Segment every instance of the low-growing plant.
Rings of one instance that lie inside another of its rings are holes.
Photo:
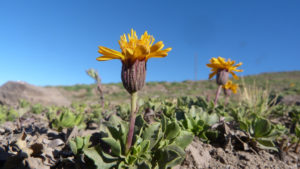
[[[295,131],[296,138],[295,141],[296,139],[295,143],[296,143],[295,149],[295,153],[298,153],[299,152],[300,144],[300,123],[299,123],[295,126]]]
[[[76,111],[74,112],[80,113],[84,113],[87,107],[88,106],[84,103],[74,102],[71,104],[71,107]]]
[[[119,115],[122,119],[127,120],[130,118],[130,112],[131,110],[129,105],[127,104],[123,104],[121,105],[117,105],[116,107],[116,111],[117,115]]]
[[[2,123],[8,121],[13,121],[17,119],[20,115],[17,110],[16,110],[12,108],[10,108],[6,106],[1,106],[0,104],[0,123]]]
[[[21,108],[25,108],[30,107],[30,103],[26,100],[24,99],[20,99],[19,101],[19,105]]]
[[[37,103],[39,104],[34,104],[31,108],[31,112],[35,114],[41,114],[44,110],[44,108],[41,104]]]
[[[208,142],[217,138],[218,136],[218,131],[211,128],[212,126],[213,125],[219,122],[219,116],[215,113],[209,114],[206,112],[200,107],[196,106],[192,106],[188,111],[179,111],[179,109],[176,113],[178,114],[176,116],[180,121],[182,128],[193,133],[196,137],[197,136],[203,140]],[[181,118],[184,116],[182,120]]]
[[[165,116],[162,116],[161,120],[147,125],[140,114],[136,119],[134,141],[132,146],[127,153],[126,150],[126,138],[128,130],[128,123],[124,121],[115,115],[112,115],[108,122],[104,123],[106,127],[101,131],[106,135],[102,138],[103,144],[96,146],[82,149],[82,153],[91,160],[94,161],[95,168],[101,168],[105,169],[114,168],[141,168],[150,169],[154,168],[165,169],[179,164],[184,160],[185,156],[184,148],[193,140],[193,134],[190,132],[182,130],[181,129],[177,121],[173,121]],[[80,149],[76,148],[75,152],[80,152]],[[75,143],[72,142],[74,148]],[[106,144],[109,148],[107,149]]]
[[[8,108],[5,106],[0,105],[0,124],[6,121],[7,121],[7,116]]]
[[[246,143],[247,142],[256,150],[258,150],[258,148],[263,149],[269,149],[273,150],[278,151],[274,143],[274,141],[286,131],[286,128],[280,124],[275,125],[273,124],[268,120],[261,117],[256,116],[251,119],[244,119],[239,121],[240,127],[246,133],[247,137]]]
[[[52,123],[52,127],[60,131],[64,128],[74,128],[72,127],[77,126],[79,128],[85,128],[86,126],[85,122],[84,121],[84,115],[85,114],[81,113],[76,114],[71,111],[72,110],[66,109],[64,111],[59,114],[59,116],[54,119]]]
[[[92,144],[88,141],[90,141],[90,135],[83,137],[78,137],[78,136],[73,139],[72,138],[69,142],[69,145],[74,155],[81,154],[83,153],[84,149],[86,149]]]

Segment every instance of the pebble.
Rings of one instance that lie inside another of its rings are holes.
[[[49,142],[48,146],[52,148],[57,148],[55,147],[64,145],[64,142],[60,139],[56,139],[54,140],[50,142]]]
[[[5,129],[4,128],[0,128],[0,134],[4,134],[5,133]]]
[[[43,143],[48,145],[50,142],[48,139],[44,138],[42,141]]]

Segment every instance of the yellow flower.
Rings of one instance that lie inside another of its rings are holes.
[[[123,64],[133,64],[136,60],[137,59],[141,61],[143,60],[147,61],[149,58],[156,57],[164,57],[168,55],[168,53],[171,49],[172,48],[168,48],[163,50],[161,49],[165,46],[164,45],[162,41],[160,41],[153,45],[154,40],[153,36],[148,35],[147,31],[146,30],[139,40],[136,34],[136,33],[132,28],[131,30],[131,34],[132,35],[128,34],[128,39],[127,39],[125,34],[122,35],[120,41],[119,39],[119,43],[121,50],[121,52],[114,50],[101,46],[99,46],[99,50],[98,52],[103,55],[97,58],[98,61],[104,61],[114,59],[119,59],[121,60]]]
[[[219,70],[226,70],[230,73],[231,73],[233,77],[234,77],[237,81],[238,77],[234,72],[234,71],[238,72],[242,72],[244,70],[239,70],[236,68],[242,65],[242,62],[239,63],[235,65],[235,61],[231,61],[229,58],[227,62],[224,58],[220,57],[217,57],[219,58],[213,58],[211,59],[209,64],[206,65],[211,68],[212,73],[210,73],[209,78],[210,79],[215,75],[217,74]]]
[[[227,90],[231,90],[233,93],[237,93],[238,85],[237,84],[233,84],[231,80],[229,80],[224,86],[223,84],[223,88]]]

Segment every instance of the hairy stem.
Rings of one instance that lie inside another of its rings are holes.
[[[221,91],[222,85],[219,85],[217,90],[216,95],[214,102],[214,106],[218,105],[217,104],[218,99]]]
[[[100,95],[100,100],[102,108],[104,108],[104,101],[103,92],[101,84],[101,81],[99,77],[97,75],[97,88]]]
[[[137,103],[137,99],[138,97],[137,92],[135,92],[131,94],[131,113],[130,118],[129,129],[127,137],[126,147],[125,151],[126,155],[129,151],[129,150],[131,147],[134,131],[135,122],[136,118]]]
[[[226,94],[225,101],[224,105],[226,106],[228,104],[229,100],[229,96],[227,95]]]

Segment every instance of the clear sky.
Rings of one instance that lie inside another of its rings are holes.
[[[300,70],[300,0],[294,0],[210,0],[163,0],[153,1],[139,0],[133,1],[119,0],[18,0],[0,0],[0,85],[9,80],[21,80],[37,85],[70,85],[80,83],[93,83],[92,79],[86,75],[85,70],[92,68],[97,69],[104,83],[115,82],[120,82],[121,63],[118,59],[99,63],[96,58],[101,55],[97,52],[100,45],[119,50],[118,40],[123,33],[129,33],[131,28],[135,29],[140,36],[146,30],[158,41],[162,40],[166,47],[172,47],[173,49],[166,58],[154,58],[149,60],[147,66],[147,81],[172,81],[195,80],[194,56],[197,55],[198,75],[198,80],[207,79],[210,69],[205,66],[211,57],[221,56],[245,63],[241,67],[245,71],[237,75],[247,75],[265,72]]]

